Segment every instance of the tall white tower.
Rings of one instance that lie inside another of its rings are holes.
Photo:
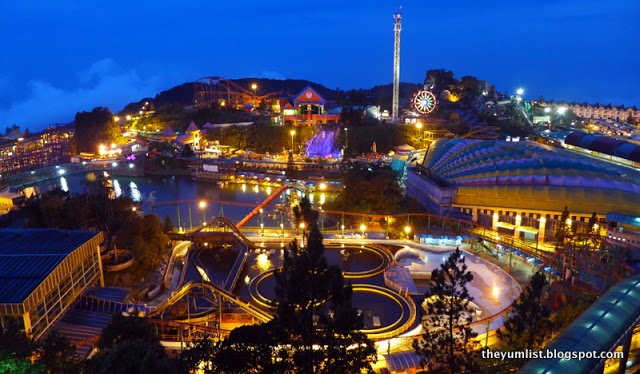
[[[393,17],[394,17],[394,53],[393,76],[392,122],[397,123],[399,118],[399,94],[400,72],[400,47],[401,29],[402,13],[395,13]]]

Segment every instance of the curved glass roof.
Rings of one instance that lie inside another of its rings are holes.
[[[567,352],[611,351],[621,344],[622,339],[640,320],[640,275],[627,279],[612,287],[584,312],[559,336],[545,349]],[[531,361],[518,372],[521,373],[550,374],[555,373],[589,373],[601,363],[599,359],[537,359]]]
[[[459,188],[473,187],[476,192],[478,188],[497,189],[505,188],[514,189],[531,188],[535,192],[553,191],[565,195],[564,190],[569,194],[593,196],[607,201],[607,205],[620,206],[620,212],[632,213],[640,209],[634,205],[640,205],[640,173],[628,167],[620,166],[585,156],[533,142],[509,142],[498,140],[457,139],[439,139],[431,145],[422,164],[436,176]],[[612,200],[608,197],[619,196],[621,198]],[[565,204],[572,206],[570,200]]]

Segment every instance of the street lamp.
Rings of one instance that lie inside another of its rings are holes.
[[[258,87],[256,83],[252,83],[251,86],[252,92],[253,90],[254,100],[254,108],[256,107],[258,103],[257,102],[257,96],[256,92]]]
[[[524,94],[524,90],[523,88],[519,88],[516,90],[516,94],[520,96],[522,96]]]
[[[264,210],[265,209],[261,208],[259,210],[260,215],[260,219],[261,235],[264,236],[264,223],[263,216]]]
[[[199,207],[203,212],[203,224],[206,224],[206,208],[207,204],[205,200],[200,200],[199,203]]]
[[[293,153],[294,145],[294,137],[296,133],[296,132],[293,128],[290,132],[291,138],[291,149]]]
[[[345,150],[348,146],[348,128],[346,127],[344,127],[345,135]]]
[[[341,226],[342,236],[343,239],[345,236],[345,226],[343,223]]]
[[[411,234],[412,228],[408,225],[407,225],[404,227],[404,231],[407,236],[408,239],[409,237],[410,232]]]
[[[304,239],[305,235],[304,234],[304,230],[306,226],[307,225],[303,222],[302,221],[299,225],[300,229],[302,229],[301,236],[301,246],[304,247]]]
[[[365,237],[365,232],[367,228],[367,227],[363,222],[360,226],[360,230],[362,233],[363,240]]]

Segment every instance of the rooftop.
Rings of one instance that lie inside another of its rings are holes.
[[[608,163],[583,155],[529,141],[509,142],[498,140],[454,139],[440,139],[431,144],[423,164],[430,174],[458,188],[455,204],[468,205],[515,206],[525,209],[562,210],[567,204],[572,212],[615,212],[634,215],[640,214],[640,172],[631,168]]]
[[[22,303],[36,288],[56,267],[65,257],[97,234],[89,232],[54,229],[1,229],[0,234],[0,290],[0,303]]]

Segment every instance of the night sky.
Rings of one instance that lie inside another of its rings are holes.
[[[201,76],[218,75],[228,77],[300,78],[319,82],[331,88],[349,89],[390,83],[392,78],[393,36],[393,13],[403,4],[402,60],[401,81],[422,82],[426,69],[445,68],[454,71],[457,76],[470,75],[493,82],[499,90],[511,92],[520,86],[525,88],[527,97],[634,105],[640,105],[640,1],[636,0],[442,1],[407,0],[403,2],[386,0],[366,1],[329,0],[325,1],[170,1],[164,0],[148,1],[10,1],[0,0],[0,127],[16,123],[36,131],[54,122],[69,122],[77,111],[105,105],[117,112],[127,103]]]

